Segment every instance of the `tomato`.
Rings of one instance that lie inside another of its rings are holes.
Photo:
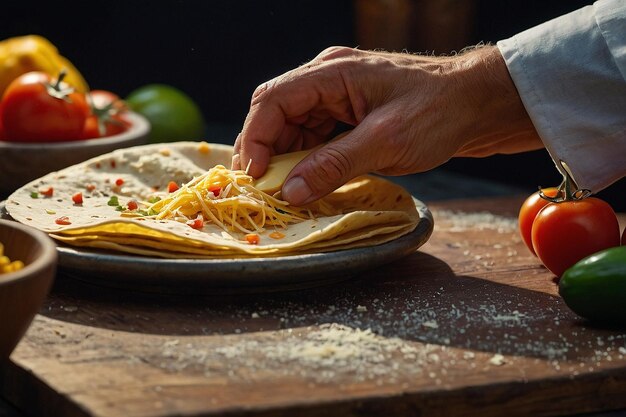
[[[173,181],[169,181],[168,186],[167,184],[168,193],[172,193],[178,190],[179,188],[178,184],[177,184]]]
[[[132,199],[128,201],[127,206],[128,210],[136,210],[138,207],[138,203],[136,200]]]
[[[259,243],[260,242],[260,238],[258,234],[252,233],[245,235],[245,239],[249,245],[250,244],[255,245]]]
[[[73,204],[79,205],[83,204],[83,197],[82,192],[78,192],[72,195],[72,201],[75,203]]]
[[[205,121],[201,110],[191,97],[175,87],[162,84],[149,84],[132,91],[125,100],[130,109],[146,117],[151,125],[150,142],[165,142],[185,140],[194,140],[203,139],[205,132]]]
[[[550,202],[540,196],[539,191],[537,191],[529,196],[524,202],[521,207],[518,217],[519,231],[524,242],[532,254],[536,256],[536,253],[532,243],[531,233],[532,225],[538,212]],[[550,188],[542,189],[543,193],[549,197],[556,197],[558,190],[555,186]]]
[[[131,125],[130,121],[124,116],[127,111],[126,103],[116,94],[105,90],[93,90],[88,94],[88,98],[91,108],[91,114],[85,122],[82,138],[86,139],[93,138],[106,137],[122,133],[128,129]]]
[[[58,79],[52,79],[47,73],[34,71],[24,74],[12,81],[5,91],[1,105],[2,122],[4,127],[7,140],[25,142],[43,142],[76,140],[81,138],[84,124],[89,114],[89,107],[84,95],[74,92],[70,86],[63,82],[64,73],[61,73]]]
[[[204,224],[203,216],[200,213],[195,219],[189,220],[185,223],[192,228],[197,230],[201,230],[203,228]]]
[[[531,233],[533,246],[538,257],[547,268],[559,278],[564,271],[585,257],[601,250],[620,245],[620,237],[619,224],[615,213],[609,204],[595,197],[586,198],[550,203],[539,211],[533,223]]]
[[[125,111],[127,107],[126,103],[116,94],[110,91],[104,90],[92,90],[88,93],[88,97],[91,105],[96,108],[99,109],[111,108],[121,112]]]
[[[88,139],[106,137],[122,133],[126,131],[131,125],[130,121],[121,115],[111,116],[103,121],[94,115],[90,115],[86,120],[81,138]]]

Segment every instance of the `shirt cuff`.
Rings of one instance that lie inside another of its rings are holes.
[[[559,170],[563,171],[560,161],[565,161],[575,182],[580,188],[598,192],[626,175],[626,79],[626,30],[626,3],[621,0],[600,0],[594,4],[544,23],[505,40],[501,40],[497,44],[526,109],[539,135]]]

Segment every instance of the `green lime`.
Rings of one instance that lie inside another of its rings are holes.
[[[125,100],[130,109],[146,117],[151,125],[150,142],[166,142],[203,139],[205,134],[205,120],[199,106],[186,94],[175,87],[163,84],[150,84],[138,88],[130,93]]]

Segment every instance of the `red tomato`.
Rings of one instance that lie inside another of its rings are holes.
[[[246,233],[245,238],[248,244],[252,244],[255,245],[259,243],[260,242],[260,238],[258,234],[252,233],[251,234],[247,234]]]
[[[202,229],[204,225],[203,217],[200,213],[195,219],[190,220],[185,223],[192,228],[197,230],[201,230]]]
[[[82,137],[86,139],[91,138],[107,137],[121,133],[127,130],[131,124],[125,116],[127,109],[125,102],[116,94],[105,90],[93,90],[88,94],[88,98],[91,108],[91,114],[86,121]]]
[[[532,226],[532,244],[539,258],[546,267],[559,278],[565,270],[583,258],[601,250],[619,245],[620,239],[619,224],[615,213],[609,204],[597,198],[589,197],[583,199],[558,202],[549,204],[539,211]]]
[[[127,130],[131,124],[124,116],[120,115],[111,116],[106,119],[100,119],[94,115],[90,115],[85,122],[83,132],[81,137],[84,139],[88,139],[112,136],[113,135],[119,134]]]
[[[55,221],[56,224],[61,225],[70,225],[71,223],[70,219],[66,216],[64,216],[57,218]]]
[[[127,208],[130,210],[136,210],[138,207],[138,203],[136,200],[132,199],[130,200],[129,200],[127,204]]]
[[[54,189],[53,187],[49,187],[46,189],[40,189],[39,192],[46,197],[52,197],[54,193]]]
[[[5,140],[4,129],[2,121],[2,117],[0,113],[0,141]],[[1,111],[1,107],[0,105],[0,109]]]
[[[168,192],[168,193],[172,193],[178,190],[179,188],[179,187],[174,181],[170,181],[167,186]]]
[[[539,211],[550,202],[539,195],[539,190],[529,196],[523,203],[519,212],[518,219],[519,228],[522,239],[532,254],[536,256],[536,253],[532,243],[531,233],[532,225]],[[551,187],[550,188],[542,189],[543,193],[549,197],[556,197],[559,188]]]
[[[80,139],[85,121],[89,113],[89,107],[84,95],[73,92],[72,88],[62,81],[63,73],[55,80],[45,73],[36,71],[24,74],[12,81],[5,91],[1,105],[2,120],[7,139],[12,141],[33,142],[65,141]]]
[[[112,92],[105,90],[93,90],[88,93],[89,102],[92,106],[98,109],[103,109],[108,108],[117,110],[121,112],[126,111],[127,107],[124,101],[116,94]]]
[[[83,197],[82,192],[76,192],[72,197],[72,201],[75,203],[73,204],[79,205],[83,204]]]

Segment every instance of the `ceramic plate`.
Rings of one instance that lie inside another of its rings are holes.
[[[225,258],[213,259],[165,259],[124,254],[58,245],[59,271],[66,276],[97,285],[126,289],[132,291],[185,294],[240,293],[290,290],[314,287],[352,278],[357,274],[399,259],[412,253],[427,241],[433,230],[433,218],[427,206],[419,200],[414,199],[421,220],[413,231],[390,242],[369,247],[350,249],[331,252],[275,257],[232,259]],[[4,218],[9,218],[4,208],[4,204],[0,202],[0,212]]]

